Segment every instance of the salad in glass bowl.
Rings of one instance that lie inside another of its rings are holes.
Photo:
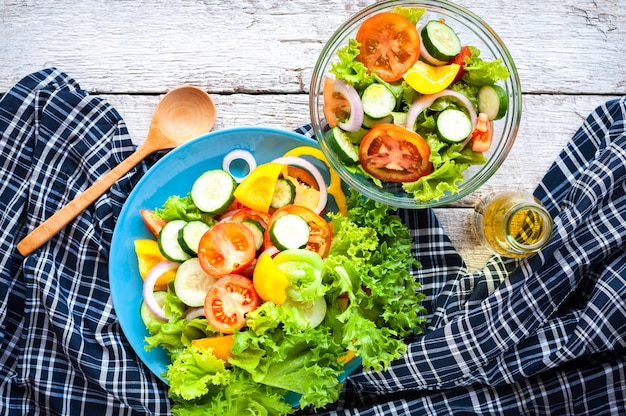
[[[521,116],[521,91],[516,69],[507,49],[492,29],[471,12],[446,1],[382,1],[355,14],[336,31],[324,48],[315,66],[310,93],[310,109],[315,135],[332,166],[348,184],[370,198],[396,207],[421,208],[448,204],[473,192],[495,173],[513,145]]]

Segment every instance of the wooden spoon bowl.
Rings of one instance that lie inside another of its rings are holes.
[[[163,97],[157,106],[145,142],[130,156],[69,203],[28,234],[17,246],[18,251],[25,257],[45,243],[104,193],[120,178],[150,154],[160,150],[172,149],[211,130],[215,122],[216,112],[215,106],[210,96],[202,89],[192,86],[182,86],[172,90]]]

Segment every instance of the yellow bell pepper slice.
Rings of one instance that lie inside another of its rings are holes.
[[[235,199],[247,207],[262,212],[268,212],[274,193],[278,179],[286,165],[270,162],[258,166],[239,184],[234,192]]]
[[[287,294],[286,290],[289,285],[289,280],[286,274],[278,268],[272,257],[267,253],[262,253],[259,257],[253,273],[253,284],[258,296],[265,301],[270,301],[278,305],[283,305],[287,299]]]
[[[433,66],[418,60],[403,76],[404,80],[416,91],[423,94],[432,94],[440,92],[449,86],[455,78],[460,69],[460,65],[454,63],[440,66]]]
[[[142,279],[145,279],[151,269],[161,262],[167,260],[161,253],[157,241],[149,239],[141,239],[139,240],[134,240],[135,251],[137,256],[139,273]],[[166,290],[168,282],[174,279],[176,274],[176,270],[170,270],[159,277],[156,282],[154,290]]]

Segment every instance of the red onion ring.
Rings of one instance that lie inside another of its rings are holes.
[[[338,93],[344,96],[350,105],[350,116],[347,122],[338,122],[337,125],[346,132],[355,132],[359,130],[362,124],[364,117],[364,113],[361,101],[358,92],[348,83],[342,80],[334,80],[333,91]]]
[[[187,321],[191,321],[193,319],[200,317],[205,317],[204,307],[202,306],[200,307],[194,307],[190,308],[185,312],[184,316]]]
[[[231,174],[237,183],[239,183],[248,175],[242,176],[244,177],[234,175],[230,169],[231,164],[236,160],[242,160],[247,163],[249,168],[249,172],[251,172],[255,169],[257,165],[256,161],[254,157],[249,151],[241,149],[235,149],[228,153],[224,158],[222,164],[223,169]]]
[[[143,299],[150,312],[163,321],[167,321],[167,318],[163,309],[156,300],[154,296],[154,290],[155,284],[158,278],[165,273],[178,267],[179,263],[174,262],[167,260],[165,260],[154,266],[149,272],[144,280],[142,293]]]
[[[431,106],[438,98],[445,97],[449,97],[454,99],[460,103],[468,112],[472,123],[472,131],[475,129],[477,120],[477,113],[475,108],[471,101],[467,97],[460,93],[449,89],[446,89],[442,91],[434,94],[427,94],[423,95],[415,101],[412,104],[407,114],[407,119],[405,127],[413,132],[415,123],[418,117],[423,110]],[[468,137],[471,137],[471,132]]]
[[[314,210],[317,214],[321,214],[327,204],[328,196],[327,185],[321,173],[314,164],[303,158],[295,156],[284,156],[273,160],[273,162],[283,164],[301,167],[302,168],[308,170],[316,181],[319,187],[320,197],[318,204]]]

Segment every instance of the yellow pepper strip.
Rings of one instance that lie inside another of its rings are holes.
[[[139,273],[142,279],[145,279],[151,269],[158,264],[166,259],[161,253],[157,241],[149,239],[134,240],[135,251],[137,256]],[[170,270],[159,277],[156,281],[154,291],[167,289],[167,283],[175,278],[176,270]]]
[[[331,166],[321,150],[310,146],[299,146],[285,153],[285,156],[295,156],[310,155],[324,162],[328,166],[330,177],[330,183],[327,188],[329,194],[330,194],[334,197],[338,212],[345,215],[347,212],[346,198],[341,186],[341,179]]]
[[[271,162],[257,166],[237,187],[234,193],[236,200],[249,208],[262,212],[268,213],[279,176],[285,167],[285,165]]]
[[[454,63],[440,66],[433,66],[418,60],[403,76],[404,80],[416,91],[423,94],[432,94],[440,92],[449,86],[455,78],[460,69],[460,65]]]
[[[203,349],[211,349],[214,356],[219,359],[226,361],[233,356],[231,350],[234,344],[234,338],[232,334],[230,335],[219,336],[196,339],[192,340],[191,343],[198,348]]]
[[[270,301],[278,305],[283,305],[287,299],[287,294],[286,290],[289,285],[289,280],[286,274],[278,268],[272,257],[267,253],[262,253],[259,257],[253,273],[253,284],[258,296],[265,301]]]

